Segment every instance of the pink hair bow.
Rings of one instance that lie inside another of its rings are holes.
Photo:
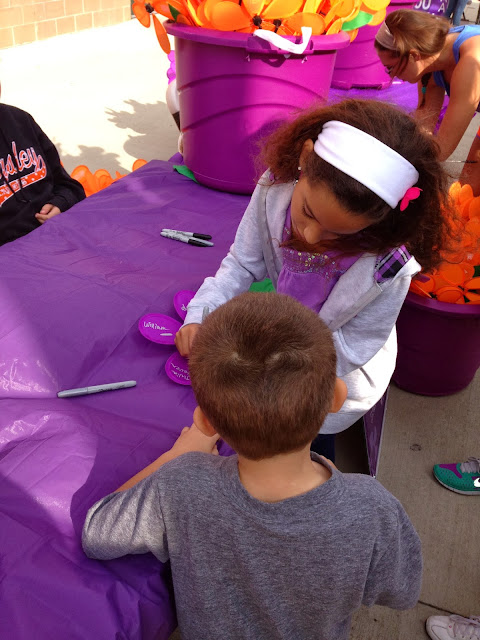
[[[407,190],[400,203],[400,211],[404,211],[409,204],[411,200],[417,199],[420,195],[422,189],[416,187],[412,187]]]

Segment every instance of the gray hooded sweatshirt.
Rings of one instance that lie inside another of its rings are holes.
[[[348,386],[348,397],[340,412],[328,415],[319,432],[327,434],[338,433],[352,425],[368,411],[385,393],[394,370],[397,352],[395,323],[409,288],[412,277],[422,268],[412,256],[392,277],[378,282],[375,276],[383,256],[363,254],[339,279],[318,314],[332,331],[337,355],[337,374]],[[189,304],[184,324],[201,323],[204,306],[211,311],[235,296],[248,290],[252,283],[270,277],[275,285],[282,266],[282,251],[280,246],[288,207],[291,202],[294,184],[273,184],[267,171],[258,184],[237,230],[234,242],[214,277],[207,278]]]

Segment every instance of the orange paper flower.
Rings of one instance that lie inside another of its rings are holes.
[[[166,54],[169,54],[171,50],[169,39],[167,34],[163,25],[152,12],[157,11],[156,4],[161,5],[165,4],[161,2],[155,2],[151,3],[144,0],[134,0],[132,7],[132,11],[141,24],[149,29],[151,21],[153,21],[155,32],[159,43],[161,47]]]
[[[117,170],[114,179],[106,169],[98,169],[93,174],[87,166],[83,165],[76,166],[70,176],[81,183],[85,191],[86,196],[88,197],[109,186],[117,180],[123,178],[125,174],[120,174]],[[142,159],[138,159],[133,163],[132,172],[144,165],[146,161]]]
[[[252,33],[258,29],[264,29],[285,36],[301,35],[301,27],[312,27],[312,35],[333,34],[343,30],[347,31],[352,42],[362,24],[380,24],[385,16],[385,8],[390,0],[339,0],[335,1],[327,0],[154,0],[150,3],[143,0],[134,0],[132,7],[136,17],[147,28],[153,20],[158,39],[165,52],[170,50],[168,39],[163,26],[153,14],[155,12],[177,23],[223,31],[234,31],[244,33]],[[358,24],[352,23],[361,11],[363,16]]]
[[[448,222],[453,235],[456,239],[456,246],[445,257],[445,261],[431,274],[421,274],[412,281],[410,290],[418,295],[456,304],[480,304],[480,197],[474,197],[471,186],[467,184],[462,186],[458,182],[451,185],[449,193],[457,214],[456,218],[449,218]]]

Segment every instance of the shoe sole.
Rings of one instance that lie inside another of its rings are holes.
[[[457,489],[451,487],[443,482],[434,474],[433,474],[435,479],[444,487],[458,494],[465,495],[480,495],[480,490],[478,491],[464,491]]]

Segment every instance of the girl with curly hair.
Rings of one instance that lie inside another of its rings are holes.
[[[205,306],[212,310],[250,287],[251,283],[270,277],[278,292],[290,295],[318,313],[332,331],[337,355],[337,373],[348,385],[348,397],[341,412],[329,414],[313,446],[315,451],[332,458],[334,434],[351,426],[383,396],[394,370],[397,350],[395,323],[413,277],[422,268],[429,270],[439,263],[450,236],[443,212],[448,208],[447,177],[438,160],[438,149],[434,140],[422,131],[412,118],[392,106],[380,102],[352,99],[304,113],[278,130],[268,141],[262,157],[269,169],[261,178],[238,228],[234,242],[215,276],[207,278],[189,305],[184,325],[176,335],[176,345],[182,355],[189,355]],[[278,398],[279,402],[288,403],[288,398]]]

